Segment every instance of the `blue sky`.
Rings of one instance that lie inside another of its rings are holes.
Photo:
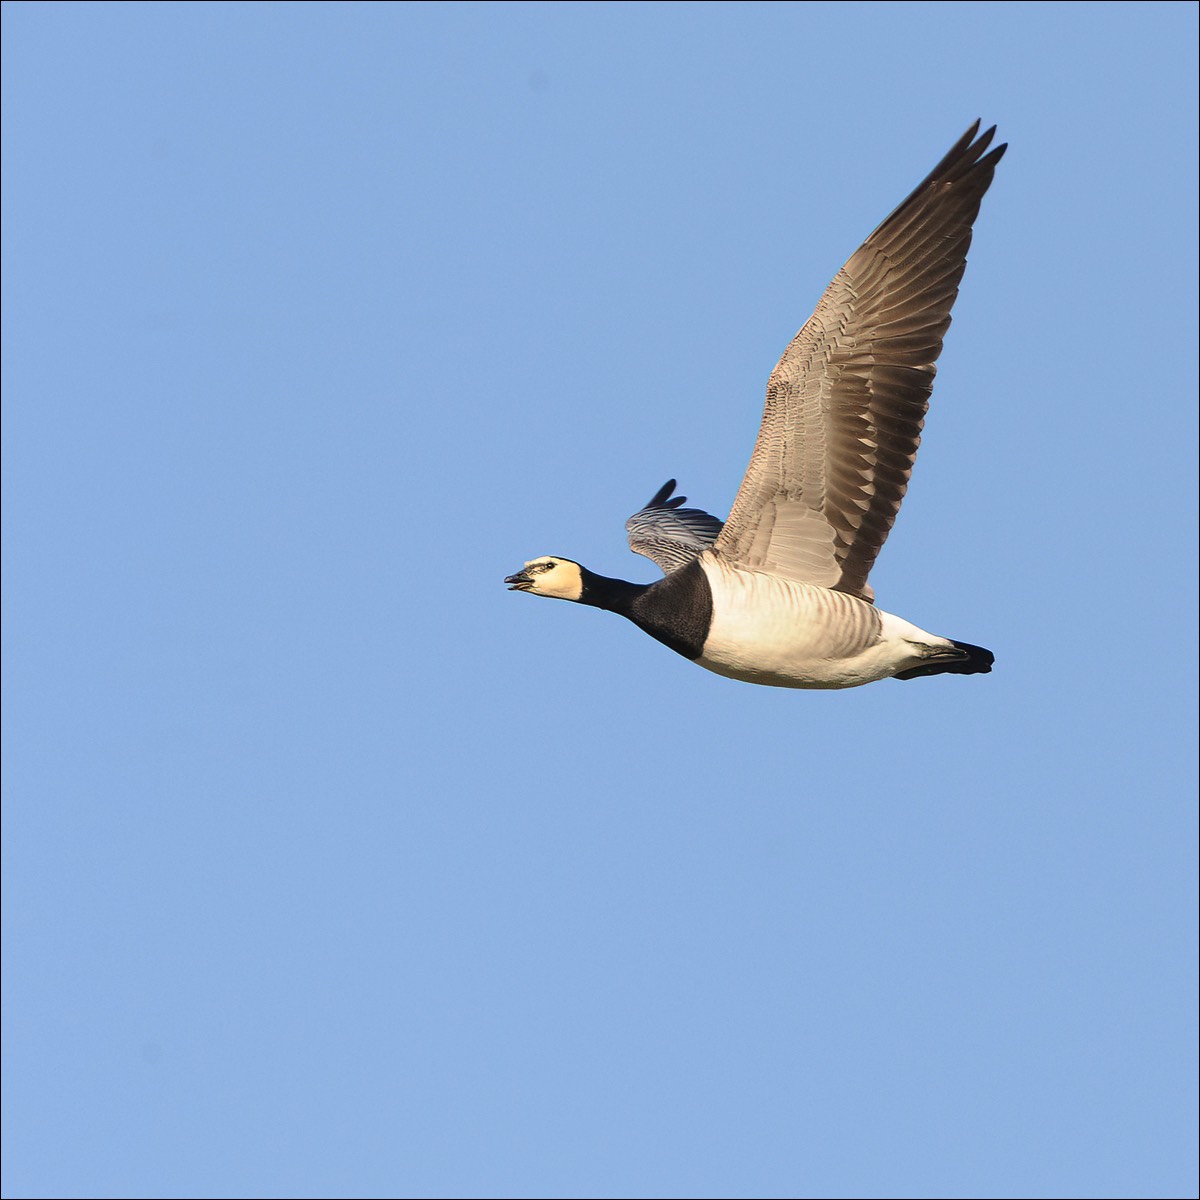
[[[1195,1191],[1195,916],[1196,6],[1189,4],[8,4],[4,5],[5,331],[5,1194],[15,1196],[1183,1196]],[[622,522],[672,475],[695,503],[725,515],[754,443],[767,373],[838,267],[977,116],[1011,143],[981,214],[909,499],[872,578],[882,608],[996,652],[996,672],[817,694],[755,688],[704,673],[611,615],[507,593],[501,578],[543,552],[642,581],[655,569],[626,552]]]

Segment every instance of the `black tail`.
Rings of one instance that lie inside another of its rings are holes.
[[[991,651],[968,643],[953,641],[953,645],[958,653],[944,659],[937,659],[913,668],[897,673],[894,678],[905,680],[944,673],[966,674],[987,673],[991,672],[994,656]]]

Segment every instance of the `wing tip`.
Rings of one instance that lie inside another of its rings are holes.
[[[667,481],[654,495],[644,508],[650,508],[664,505],[675,489],[676,485],[676,480],[672,478]]]

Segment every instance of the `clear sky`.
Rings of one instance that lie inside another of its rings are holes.
[[[1192,4],[8,4],[4,5],[6,695],[4,1185],[5,1196],[1179,1197],[1195,1190],[1196,6]],[[1011,143],[981,213],[910,496],[872,578],[882,608],[996,652],[996,672],[822,693],[755,688],[703,672],[611,615],[507,593],[501,578],[545,552],[639,581],[656,571],[625,548],[623,521],[672,475],[693,502],[725,516],[750,456],[768,372],[840,264],[977,116]]]

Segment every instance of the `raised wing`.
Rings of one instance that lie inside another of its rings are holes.
[[[714,551],[737,564],[874,599],[866,579],[896,517],[910,478],[939,357],[971,240],[972,225],[1005,145],[985,153],[996,131],[992,127],[976,140],[977,121],[914,192],[873,232],[832,281],[813,315],[786,349],[769,380],[762,425],[747,473]]]
[[[712,544],[722,529],[722,521],[701,510],[682,507],[686,501],[686,496],[671,497],[677,482],[673,479],[667,482],[644,507],[625,523],[631,550],[652,560],[667,574],[687,564]]]

